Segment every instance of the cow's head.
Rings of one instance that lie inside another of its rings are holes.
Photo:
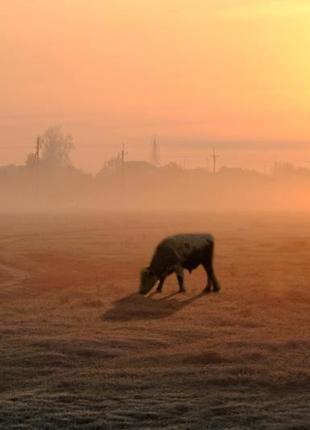
[[[149,266],[141,271],[140,282],[140,286],[139,290],[140,294],[147,294],[154,286],[158,280],[158,278],[155,274],[150,268]]]

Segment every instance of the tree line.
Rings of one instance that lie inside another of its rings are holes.
[[[2,210],[39,210],[87,208],[106,209],[128,209],[133,210],[148,209],[223,210],[234,209],[310,209],[310,203],[307,198],[310,190],[310,169],[295,167],[289,163],[275,164],[270,174],[264,174],[257,171],[238,168],[221,167],[216,173],[210,172],[205,168],[185,169],[173,162],[160,167],[144,161],[127,161],[119,154],[106,162],[101,170],[95,175],[87,174],[73,165],[71,157],[74,149],[73,138],[59,127],[50,127],[42,135],[38,136],[34,151],[28,154],[25,164],[20,166],[13,165],[0,167],[0,198]]]

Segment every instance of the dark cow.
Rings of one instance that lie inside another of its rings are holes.
[[[202,265],[206,271],[208,280],[204,292],[208,293],[212,291],[217,292],[221,289],[214,273],[213,266],[214,238],[209,234],[179,234],[167,238],[160,242],[155,251],[149,267],[142,270],[141,274],[140,293],[147,294],[155,285],[159,281],[157,292],[161,292],[166,277],[172,273],[176,273],[180,292],[185,292],[183,269],[187,269],[190,273],[200,265]]]

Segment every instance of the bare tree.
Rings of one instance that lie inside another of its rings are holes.
[[[55,126],[47,129],[41,137],[40,137],[42,152],[41,158],[42,162],[46,163],[52,166],[64,167],[71,166],[71,162],[70,155],[74,148],[72,136],[69,134],[64,134],[61,127]]]

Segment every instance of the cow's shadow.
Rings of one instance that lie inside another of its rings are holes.
[[[146,297],[138,293],[134,293],[114,302],[112,308],[102,315],[102,320],[109,321],[117,321],[121,322],[128,321],[139,320],[158,319],[167,317],[179,311],[202,297],[206,297],[206,293],[201,293],[193,297],[189,298],[181,294],[175,293],[161,297],[157,294],[154,293]]]

